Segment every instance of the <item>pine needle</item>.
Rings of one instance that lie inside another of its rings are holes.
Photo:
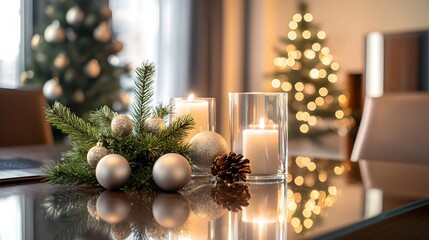
[[[151,100],[153,96],[153,77],[155,73],[155,68],[154,64],[147,62],[143,62],[141,67],[136,68],[136,72],[135,87],[135,96],[134,102],[132,106],[132,115],[135,127],[134,131],[138,134],[142,133],[144,129],[144,122],[150,115],[150,110]]]

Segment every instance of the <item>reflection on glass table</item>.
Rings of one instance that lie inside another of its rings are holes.
[[[2,215],[1,220],[9,225],[0,225],[0,239],[8,239],[9,235],[16,239],[183,239],[294,239],[309,238],[360,222],[365,219],[365,210],[368,198],[361,182],[349,178],[344,161],[316,159],[303,156],[289,158],[287,177],[286,181],[262,183],[242,183],[230,185],[218,184],[209,181],[195,180],[179,193],[151,193],[135,191],[106,191],[100,188],[56,186],[45,183],[25,183],[4,185],[0,185],[0,207],[3,213],[7,209],[11,216]]]

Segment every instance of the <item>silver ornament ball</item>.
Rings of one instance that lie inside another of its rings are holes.
[[[225,139],[219,134],[215,132],[209,131],[205,131],[197,134],[189,141],[190,147],[190,155],[192,162],[197,170],[209,173],[214,160],[217,156],[229,153],[229,147]]]
[[[154,201],[152,208],[153,215],[156,221],[162,226],[169,229],[176,228],[182,226],[186,221],[189,217],[191,210],[189,202],[187,198],[182,195],[178,193],[174,194],[172,192],[168,194],[162,194],[157,197]]]
[[[109,150],[106,148],[100,145],[98,145],[93,147],[88,151],[87,156],[87,160],[88,164],[92,167],[96,167],[99,161],[105,156],[109,154]]]
[[[49,80],[44,83],[43,88],[42,90],[45,97],[50,100],[55,100],[59,98],[62,94],[62,88],[58,80],[59,79],[54,78]]]
[[[121,136],[127,136],[132,133],[131,132],[133,127],[133,124],[130,118],[127,116],[123,114],[116,115],[118,116],[113,117],[111,124],[111,129],[114,134]]]
[[[157,117],[151,117],[145,120],[145,129],[150,132],[153,133],[157,133],[159,132],[165,128],[165,124],[163,120],[161,118]]]
[[[108,223],[115,224],[125,220],[128,216],[131,210],[131,203],[127,196],[124,192],[112,191],[106,191],[101,193],[96,202],[96,209],[98,216]]]
[[[191,174],[192,172],[191,167],[187,159],[180,154],[172,153],[168,153],[158,158],[153,167],[152,172],[153,178],[156,184],[162,189],[166,191],[177,191],[181,189],[189,183],[191,179]]]
[[[66,16],[66,21],[71,25],[76,25],[80,23],[81,23],[84,18],[84,14],[80,8],[78,7],[80,6],[74,6],[67,11]]]
[[[119,189],[125,185],[129,179],[131,175],[131,168],[127,160],[122,156],[118,154],[110,154],[103,157],[98,163],[96,167],[96,177],[99,184],[105,188],[110,190],[114,190]]]

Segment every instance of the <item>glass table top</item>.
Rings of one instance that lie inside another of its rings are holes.
[[[346,161],[319,159],[303,156],[289,157],[287,179],[279,182],[249,182],[230,185],[217,184],[206,179],[195,179],[181,191],[176,193],[153,193],[134,191],[107,191],[101,188],[64,186],[38,182],[29,182],[0,185],[0,239],[294,239],[309,238],[353,224],[384,211],[418,199],[423,196],[412,198],[382,196],[382,190],[375,188],[365,189],[362,181],[355,177],[350,177],[350,164]]]

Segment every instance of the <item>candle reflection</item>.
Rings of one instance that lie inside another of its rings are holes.
[[[249,206],[243,209],[242,214],[243,229],[243,239],[283,239],[286,234],[286,230],[284,222],[285,214],[285,193],[284,184],[280,183],[266,183],[262,184],[250,184],[249,189],[252,196],[249,202]]]

